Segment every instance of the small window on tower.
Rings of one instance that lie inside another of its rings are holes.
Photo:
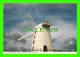
[[[34,32],[35,32],[36,35],[37,28],[36,27]]]
[[[32,50],[34,50],[34,47],[32,47]]]
[[[34,38],[35,40],[35,36],[34,34]]]
[[[34,45],[34,40],[33,43]]]
[[[36,30],[35,33],[36,35]]]

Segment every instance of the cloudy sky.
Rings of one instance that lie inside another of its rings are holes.
[[[31,35],[28,37],[18,42],[17,39],[18,39],[23,36],[29,33],[29,32],[22,31],[24,30],[22,29],[29,27],[34,28],[35,26],[35,25],[32,19],[33,18],[37,25],[42,22],[46,20],[53,24],[51,27],[55,27],[59,29],[58,30],[57,32],[51,32],[52,42],[54,48],[57,49],[63,49],[69,51],[76,51],[77,46],[76,41],[76,20],[77,22],[76,15],[76,4],[4,4],[4,51],[24,51],[28,48],[31,48],[32,39],[33,35]]]

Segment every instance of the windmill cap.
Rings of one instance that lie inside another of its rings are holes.
[[[34,28],[43,27],[49,27],[54,24],[51,24],[47,21],[45,21],[41,23]]]
[[[49,27],[53,24],[50,24],[48,21],[44,21],[42,24],[42,27]]]

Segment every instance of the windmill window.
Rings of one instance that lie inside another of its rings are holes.
[[[35,33],[36,35],[36,30]]]
[[[34,40],[33,43],[34,45]]]
[[[35,40],[35,36],[34,34],[34,38]]]
[[[34,50],[34,47],[32,47],[32,50]]]

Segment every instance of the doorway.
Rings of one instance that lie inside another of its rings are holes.
[[[43,47],[43,51],[46,52],[48,51],[47,46],[45,44]]]

